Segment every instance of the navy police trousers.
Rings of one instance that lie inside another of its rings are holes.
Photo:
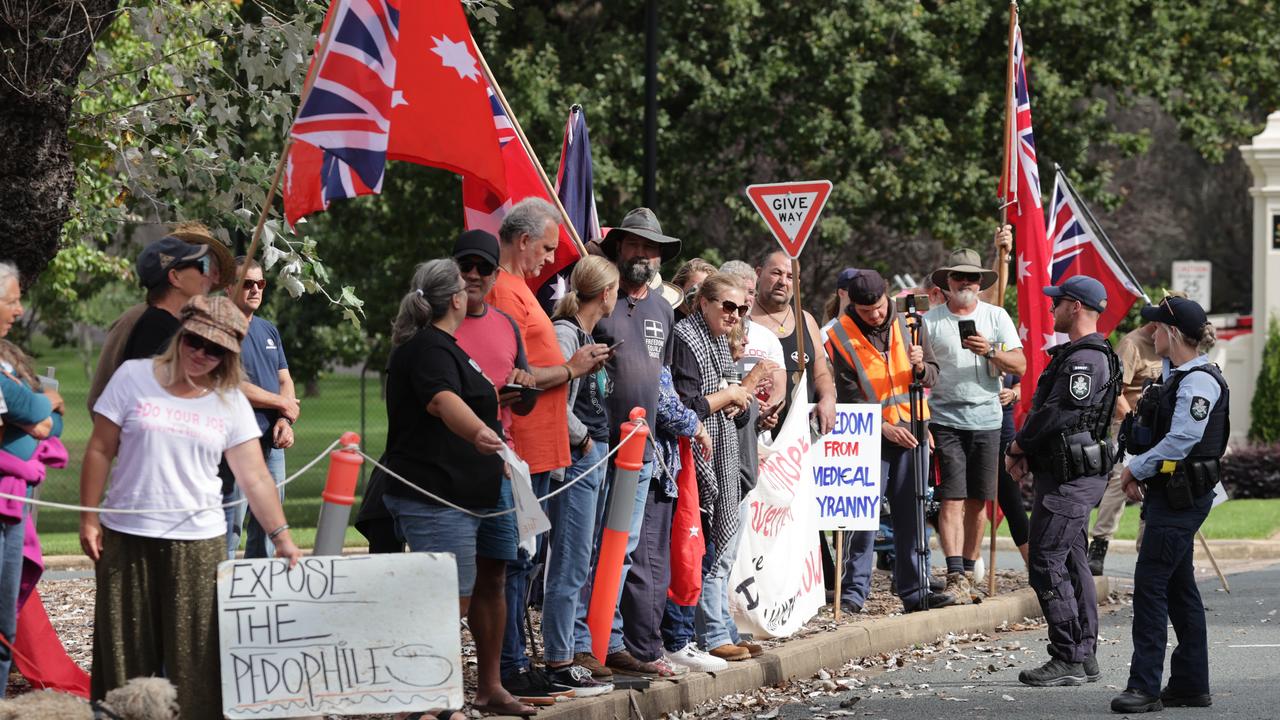
[[[1098,625],[1095,585],[1088,566],[1086,551],[1086,531],[1091,510],[1101,498],[1107,483],[1106,476],[1081,477],[1062,484],[1055,483],[1048,472],[1035,476],[1035,500],[1030,520],[1029,557],[1029,580],[1038,597],[1048,625],[1049,653],[1066,662],[1081,662],[1095,652]]]
[[[1193,547],[1195,534],[1212,508],[1213,492],[1194,500],[1192,507],[1179,511],[1169,509],[1164,490],[1151,490],[1146,495],[1142,512],[1146,524],[1135,570],[1133,604],[1134,617],[1132,635],[1134,649],[1128,686],[1153,696],[1159,696],[1168,636],[1168,624],[1172,623],[1178,643],[1170,662],[1169,684],[1181,695],[1209,694],[1207,634],[1205,612],[1193,570]]]

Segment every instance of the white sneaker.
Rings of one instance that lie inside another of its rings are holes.
[[[690,642],[682,649],[678,651],[665,653],[664,658],[671,664],[687,668],[692,671],[705,672],[715,672],[729,669],[727,661],[713,656],[699,649],[694,642]]]

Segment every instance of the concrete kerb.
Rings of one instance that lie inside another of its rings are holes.
[[[646,690],[616,691],[604,696],[571,700],[540,710],[537,717],[543,720],[594,720],[634,717],[633,707],[642,718],[656,718],[675,711],[691,710],[700,704],[729,695],[777,684],[798,677],[810,677],[822,668],[840,667],[850,659],[871,656],[918,644],[931,643],[950,633],[990,632],[1006,622],[1011,624],[1042,615],[1033,590],[1025,589],[988,599],[981,604],[954,607],[922,613],[861,621],[845,625],[834,631],[790,641],[769,650],[760,658],[731,664],[728,670],[717,673],[693,673],[674,681],[656,681]],[[1098,577],[1095,582],[1099,598],[1107,598],[1111,588],[1110,578]]]

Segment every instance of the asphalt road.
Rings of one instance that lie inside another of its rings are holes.
[[[1099,657],[1104,676],[1096,683],[1066,688],[1030,688],[1017,682],[1018,671],[1041,664],[1046,659],[1044,630],[999,633],[987,641],[932,656],[938,659],[912,661],[892,672],[875,671],[861,677],[864,687],[837,696],[815,697],[810,705],[784,705],[775,717],[782,719],[818,716],[876,718],[1115,718],[1109,709],[1110,699],[1125,687],[1132,646],[1129,637],[1133,609],[1126,603],[1109,609],[1101,618]],[[1260,719],[1280,718],[1280,569],[1280,563],[1230,576],[1231,594],[1223,593],[1215,576],[1202,574],[1200,584],[1208,618],[1213,707],[1208,709],[1177,709],[1146,715],[1151,718],[1222,717]],[[1176,641],[1170,629],[1170,651]]]

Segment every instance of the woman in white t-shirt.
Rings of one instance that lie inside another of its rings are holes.
[[[94,426],[82,466],[81,501],[87,507],[103,506],[102,513],[83,512],[79,528],[82,549],[95,563],[97,593],[91,693],[96,701],[134,676],[163,675],[176,685],[183,718],[222,718],[216,604],[216,568],[225,555],[225,525],[218,465],[224,454],[254,514],[268,530],[278,556],[296,564],[302,553],[291,540],[278,497],[257,442],[259,430],[249,403],[238,388],[242,375],[239,351],[247,326],[243,315],[227,298],[195,296],[182,308],[180,329],[161,356],[125,362],[116,370],[94,407]],[[146,508],[157,512],[135,513],[111,512]],[[112,480],[103,501],[109,471]]]

